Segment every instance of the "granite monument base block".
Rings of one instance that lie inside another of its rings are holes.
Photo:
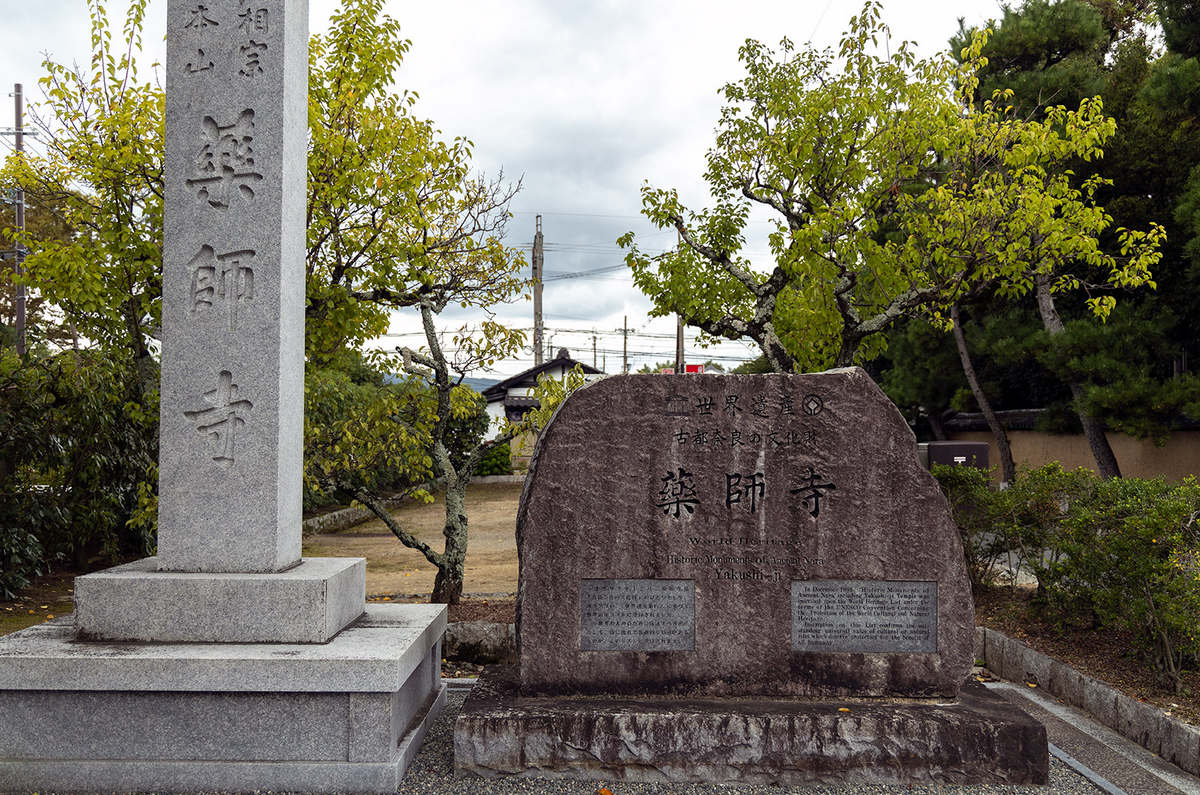
[[[1048,779],[1048,752],[1045,727],[974,682],[963,686],[957,699],[934,701],[872,699],[808,700],[751,697],[718,699],[587,697],[520,697],[515,665],[488,667],[462,707],[453,735],[457,776],[544,778],[797,785],[850,783],[1045,784]]]
[[[365,615],[327,644],[183,644],[74,642],[69,616],[0,639],[0,791],[121,792],[267,791],[392,793],[446,698],[440,675],[440,641],[446,625],[446,608],[440,605],[369,605]]]
[[[156,558],[152,557],[75,578],[75,630],[79,640],[202,643],[325,643],[363,613],[365,586],[365,560],[358,558],[304,558],[298,565],[278,573],[191,573],[158,571]]]

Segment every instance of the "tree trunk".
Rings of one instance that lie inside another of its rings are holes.
[[[468,520],[465,508],[465,494],[468,478],[455,478],[448,482],[445,495],[446,503],[446,521],[443,532],[445,540],[445,547],[431,595],[431,603],[458,604],[462,597],[465,562],[468,540]]]
[[[455,572],[444,568],[439,568],[435,580],[430,599],[431,603],[453,605],[460,604],[463,590],[463,573],[461,568]]]
[[[849,330],[844,328],[841,335],[841,345],[835,363],[835,368],[842,368],[854,366],[854,360],[861,343],[862,337],[849,332]]]
[[[1077,408],[1084,402],[1085,390],[1076,378],[1068,374],[1064,377],[1071,390],[1088,443],[1097,464],[1097,470],[1100,477],[1108,479],[1121,477],[1119,465],[1108,441],[1102,424]],[[1040,273],[1035,279],[1038,308],[1045,328],[1051,336],[1064,332],[1064,326],[1055,306],[1051,286],[1050,275]]]
[[[935,440],[940,441],[948,441],[948,436],[940,412],[936,410],[931,410],[928,414],[929,421]]]
[[[958,303],[951,306],[951,315],[953,323],[953,333],[962,366],[970,388],[982,412],[995,439],[999,454],[1003,481],[1007,483],[1015,482],[1015,467],[1007,433],[994,411],[979,381],[972,362],[961,325]]]

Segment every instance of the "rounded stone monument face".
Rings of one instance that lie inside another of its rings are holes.
[[[517,536],[520,565],[517,624],[523,694],[662,694],[698,696],[943,697],[956,695],[972,664],[974,629],[973,605],[959,535],[935,479],[918,464],[915,438],[898,411],[860,368],[805,375],[643,375],[609,377],[580,390],[563,403],[538,442],[519,510]]]

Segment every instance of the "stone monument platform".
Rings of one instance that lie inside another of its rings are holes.
[[[585,780],[608,779],[642,782],[717,782],[764,785],[947,783],[1039,784],[1047,781],[1046,731],[1042,725],[977,682],[964,687],[956,700],[881,699],[673,698],[519,697],[516,666],[488,667],[462,706],[455,730],[455,763],[458,774],[495,778],[510,776]]]
[[[365,560],[360,558],[303,558],[299,564],[279,573],[222,573],[158,571],[157,558],[152,557],[76,578],[74,589],[76,608],[74,615],[77,640],[201,643],[326,643],[363,613],[365,586]]]
[[[440,640],[447,622],[443,605],[371,605],[363,616],[326,644],[248,643],[76,643],[69,615],[0,639],[0,791],[115,792],[285,791],[392,793],[445,700],[445,685],[440,682]]]
[[[456,770],[460,775],[503,775],[790,784],[847,781],[1045,784],[1049,763],[1044,728],[973,688],[962,690],[974,659],[974,612],[960,536],[935,479],[919,465],[915,438],[897,409],[860,368],[805,375],[636,375],[605,378],[575,392],[560,407],[538,440],[518,512],[517,669],[489,674],[466,700],[455,730]]]

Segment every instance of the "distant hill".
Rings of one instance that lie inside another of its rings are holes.
[[[500,382],[501,379],[491,378],[468,377],[463,379],[463,384],[469,386],[477,392],[481,393],[487,388]]]

